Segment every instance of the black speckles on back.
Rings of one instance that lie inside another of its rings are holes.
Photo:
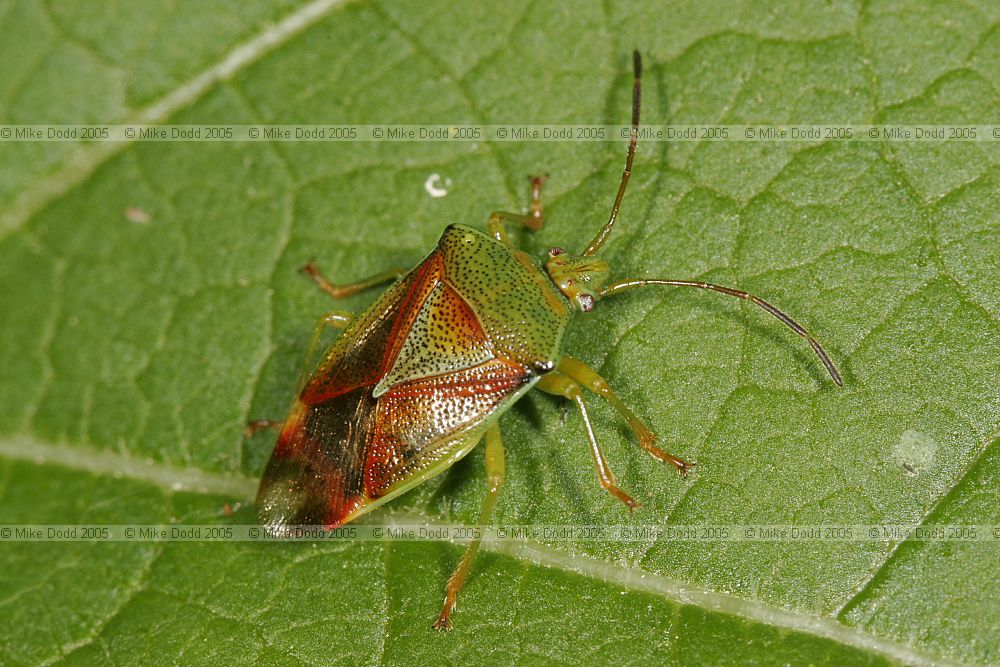
[[[377,398],[393,386],[401,382],[449,373],[472,367],[493,358],[493,349],[476,316],[457,292],[444,281],[438,283],[423,304],[406,333],[406,338],[391,368],[375,388],[374,394]]]
[[[462,225],[450,225],[442,235],[437,247],[444,257],[445,278],[472,307],[498,354],[534,366],[556,360],[570,312],[568,303],[541,268],[526,254],[478,230]]]

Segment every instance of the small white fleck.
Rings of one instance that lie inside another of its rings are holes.
[[[438,198],[446,196],[449,192],[446,188],[452,185],[451,179],[447,178],[443,178],[437,173],[432,173],[425,182],[424,187],[430,196],[434,198]]]
[[[124,214],[126,219],[130,222],[141,224],[147,224],[151,222],[152,218],[148,212],[138,207],[130,206],[125,209]]]
[[[904,469],[909,475],[915,475],[929,468],[933,465],[938,444],[929,436],[917,431],[908,429],[903,432],[898,443],[894,446],[893,457]]]

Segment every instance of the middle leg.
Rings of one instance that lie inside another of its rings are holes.
[[[381,284],[395,280],[405,274],[405,270],[398,268],[392,268],[370,277],[353,283],[341,284],[334,284],[323,275],[313,260],[311,260],[299,270],[310,278],[325,292],[335,299],[341,299]]]
[[[696,464],[685,461],[655,446],[655,435],[624,403],[614,392],[605,378],[582,362],[571,357],[563,357],[557,367],[558,371],[579,383],[592,392],[607,400],[611,405],[628,423],[637,437],[641,447],[657,460],[673,465],[683,478],[688,470]]]
[[[631,510],[638,508],[640,504],[619,487],[597,441],[583,398],[580,384],[558,371],[553,371],[542,376],[536,386],[543,391],[568,398],[576,404],[583,420],[588,440],[597,470],[601,486],[613,496],[624,503]]]

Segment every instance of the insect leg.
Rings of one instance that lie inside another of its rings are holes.
[[[312,370],[312,362],[313,356],[323,333],[328,328],[337,328],[342,329],[346,327],[354,317],[354,314],[347,311],[338,310],[334,310],[329,312],[319,319],[314,328],[313,335],[308,350],[305,363],[297,385],[299,392],[305,384]]]
[[[393,268],[365,279],[352,283],[337,285],[332,283],[322,275],[314,261],[310,260],[301,270],[305,274],[316,282],[318,286],[333,298],[340,299],[381,284],[395,280],[404,274],[405,270],[398,268]]]
[[[479,526],[483,527],[491,523],[500,489],[503,485],[505,468],[504,451],[499,425],[494,422],[485,435],[486,449],[487,493],[479,517]],[[458,594],[464,585],[475,556],[481,544],[481,531],[475,539],[471,541],[457,567],[447,582],[445,600],[438,618],[433,627],[440,630],[451,630],[450,615],[454,609]]]
[[[284,421],[276,421],[264,419],[259,419],[248,422],[244,430],[244,438],[250,438],[256,433],[261,430],[267,429],[271,429],[280,431],[284,425]]]
[[[324,315],[316,324],[307,355],[306,362],[297,384],[297,392],[301,391],[311,372],[312,358],[323,332],[327,327],[342,328],[346,327],[354,316],[352,312],[333,310]],[[264,419],[257,419],[249,422],[244,430],[244,437],[249,438],[259,431],[269,428],[280,431],[283,426],[283,422]]]
[[[553,371],[542,376],[536,386],[546,392],[562,396],[571,400],[575,403],[581,415],[597,470],[601,486],[615,497],[627,505],[630,510],[639,507],[639,503],[618,487],[614,476],[598,444],[583,398],[580,384],[558,371]]]
[[[532,200],[529,214],[519,214],[503,211],[494,211],[490,216],[487,226],[489,233],[502,242],[508,242],[505,223],[520,224],[534,231],[540,230],[544,225],[543,208],[541,201],[541,189],[546,177],[542,176],[531,177]]]
[[[611,388],[607,380],[582,362],[571,357],[563,357],[557,367],[558,371],[608,401],[619,414],[626,419],[638,439],[640,446],[657,460],[673,465],[684,478],[688,470],[695,465],[666,452],[654,445],[656,436],[624,403]]]
[[[638,279],[619,282],[604,287],[599,294],[601,298],[625,291],[649,285],[692,287],[713,291],[749,301],[769,313],[807,341],[835,383],[839,386],[843,386],[842,378],[828,355],[815,338],[803,327],[779,309],[768,302],[754,295],[742,290],[699,281],[685,280],[645,279]]]
[[[354,316],[352,312],[333,310],[324,315],[316,324],[307,355],[306,362],[297,384],[297,392],[300,392],[308,378],[311,371],[312,358],[321,336],[326,327],[342,328],[346,327]],[[244,436],[248,439],[259,431],[269,428],[278,431],[282,429],[284,422],[264,419],[257,419],[249,422],[244,430]]]

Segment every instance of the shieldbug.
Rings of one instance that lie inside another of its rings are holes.
[[[631,133],[624,170],[608,221],[578,256],[554,247],[540,263],[508,241],[506,224],[520,224],[536,231],[542,227],[541,178],[532,178],[532,204],[528,215],[496,211],[488,219],[487,232],[456,224],[446,227],[435,248],[411,271],[393,270],[349,285],[332,285],[311,262],[303,270],[325,291],[337,299],[394,279],[394,284],[359,316],[334,310],[319,321],[312,346],[327,325],[344,329],[303,383],[285,422],[254,421],[247,428],[280,427],[280,436],[264,472],[257,497],[258,520],[274,535],[296,525],[321,525],[330,530],[352,520],[448,468],[485,439],[488,486],[479,521],[489,525],[504,478],[504,451],[497,419],[532,386],[572,400],[580,413],[601,486],[631,509],[639,504],[618,486],[596,438],[583,396],[584,388],[605,399],[626,420],[645,452],[685,474],[692,464],[656,447],[654,434],[617,396],[604,378],[577,359],[561,354],[562,337],[573,312],[589,312],[598,300],[647,285],[696,287],[747,300],[774,316],[808,342],[838,386],[843,382],[829,357],[808,331],[770,303],[745,291],[698,281],[647,278],[609,282],[609,265],[595,256],[611,234],[629,181],[637,145],[641,91],[641,58],[635,51]],[[446,586],[446,597],[434,628],[449,629],[451,613],[480,544],[471,542]]]

